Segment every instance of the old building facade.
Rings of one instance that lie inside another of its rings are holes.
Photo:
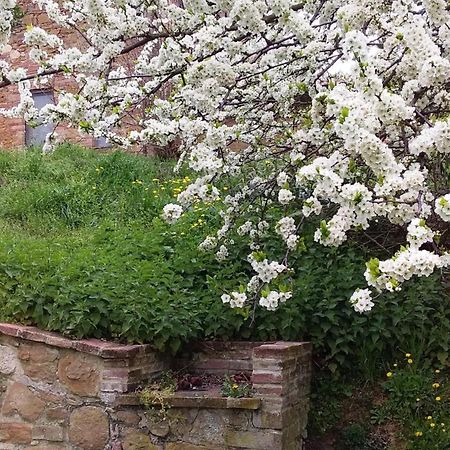
[[[80,37],[69,30],[56,29],[46,15],[27,0],[22,0],[18,2],[22,17],[15,23],[10,43],[0,57],[10,63],[12,67],[23,67],[31,74],[36,72],[38,66],[28,58],[28,50],[22,40],[27,26],[38,26],[54,33],[63,38],[65,42],[74,45],[80,44]],[[18,149],[42,144],[46,135],[55,127],[50,124],[31,127],[21,118],[7,118],[0,116],[0,149]],[[33,89],[32,93],[35,104],[38,109],[49,103],[54,103],[59,91],[76,91],[77,85],[71,80],[63,76],[55,75],[48,83],[38,88]],[[94,138],[86,134],[82,135],[77,129],[66,126],[58,125],[56,130],[61,140],[96,148],[103,148],[110,146],[104,138]],[[17,104],[19,97],[18,86],[12,85],[0,89],[0,108],[10,108]]]

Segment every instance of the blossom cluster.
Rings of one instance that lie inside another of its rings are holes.
[[[215,202],[222,224],[215,235],[206,237],[199,248],[213,252],[219,262],[229,258],[229,248],[236,237],[248,241],[248,262],[254,273],[243,292],[233,291],[222,296],[223,302],[239,308],[253,301],[272,311],[292,295],[284,286],[295,274],[289,268],[289,257],[299,249],[308,224],[317,224],[313,239],[326,246],[340,246],[356,233],[366,233],[377,223],[405,229],[402,249],[384,261],[370,260],[365,274],[368,286],[359,288],[349,300],[359,313],[372,309],[375,291],[400,289],[403,282],[415,276],[428,276],[435,270],[450,267],[449,251],[439,239],[450,221],[450,197],[447,171],[450,157],[450,84],[450,10],[445,0],[346,0],[293,2],[286,0],[189,0],[183,3],[171,1],[104,0],[86,1],[30,0],[34,6],[46,13],[50,22],[70,32],[66,34],[38,27],[28,28],[23,39],[31,58],[39,67],[34,75],[7,58],[0,60],[1,86],[18,85],[20,100],[12,109],[0,109],[0,114],[58,124],[64,122],[94,136],[105,136],[116,145],[176,145],[180,151],[178,169],[185,166],[199,176],[177,193],[176,203],[165,206],[161,216],[172,224],[199,202]],[[57,73],[80,85],[77,93],[60,91],[55,104],[36,112],[30,90]],[[8,47],[15,0],[0,0],[0,51]],[[47,139],[45,149],[49,151],[56,141],[53,135]],[[281,252],[273,252],[272,239],[278,238]],[[80,45],[74,46],[71,32],[80,37]]]

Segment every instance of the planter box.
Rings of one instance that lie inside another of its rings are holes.
[[[282,342],[259,343],[239,342],[206,342],[192,346],[190,352],[171,358],[154,351],[150,345],[125,345],[97,340],[69,340],[55,333],[45,332],[35,328],[0,323],[0,449],[24,450],[224,450],[228,449],[299,450],[303,449],[309,402],[311,348],[308,343]],[[232,374],[244,371],[250,373],[255,393],[252,398],[223,398],[217,390],[177,392],[163,400],[174,419],[156,423],[141,404],[137,390],[166,370],[183,368],[192,373]]]

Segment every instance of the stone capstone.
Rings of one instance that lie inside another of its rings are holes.
[[[105,412],[100,408],[92,406],[84,406],[73,411],[70,417],[69,430],[69,439],[71,443],[85,450],[103,450],[107,444],[109,439],[109,419]]]

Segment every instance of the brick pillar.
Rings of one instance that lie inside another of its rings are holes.
[[[311,373],[311,344],[306,343],[278,342],[257,347],[253,351],[253,385],[257,396],[262,398],[262,408],[253,414],[253,424],[256,428],[280,430],[281,450],[303,450],[306,436],[306,429],[309,406],[309,396]]]

